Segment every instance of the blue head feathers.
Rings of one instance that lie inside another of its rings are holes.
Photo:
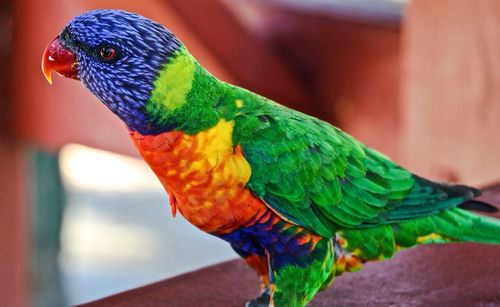
[[[116,114],[132,129],[145,134],[150,130],[149,124],[143,110],[153,88],[153,82],[156,78],[161,68],[181,45],[175,36],[161,25],[139,15],[119,10],[95,10],[83,14],[76,17],[68,24],[59,37],[60,43],[75,53],[78,65],[78,77],[104,104]]]

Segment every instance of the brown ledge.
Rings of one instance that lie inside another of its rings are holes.
[[[500,306],[500,246],[466,243],[422,246],[399,253],[394,259],[376,263],[368,263],[361,272],[346,274],[337,278],[330,288],[316,296],[310,306],[496,306]],[[128,307],[137,306],[244,306],[245,302],[258,294],[258,278],[241,260],[234,260],[193,272],[96,301],[81,306],[89,307],[112,306]],[[483,199],[498,206],[500,202],[500,184],[485,189]],[[496,217],[500,217],[500,213],[495,213]]]

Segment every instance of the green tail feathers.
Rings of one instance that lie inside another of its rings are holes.
[[[496,244],[500,244],[500,220],[475,214],[458,208],[445,211],[438,215],[436,224],[437,224],[442,234],[459,241],[465,241],[485,243]]]
[[[464,241],[495,244],[500,244],[500,220],[475,214],[458,208],[454,208],[442,212],[436,215],[419,218],[401,222],[393,226],[396,243],[403,247],[409,247],[416,244],[437,243],[443,243],[453,241]]]

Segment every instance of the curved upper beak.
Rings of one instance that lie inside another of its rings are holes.
[[[52,78],[51,74],[53,70],[54,71],[66,77],[79,80],[78,75],[78,65],[75,54],[70,50],[61,44],[58,37],[57,37],[51,41],[45,50],[43,56],[41,66],[42,64],[42,70],[45,77],[50,84],[52,84]]]

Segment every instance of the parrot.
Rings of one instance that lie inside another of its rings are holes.
[[[260,277],[261,291],[259,296],[249,301],[246,306],[306,306],[318,292],[328,287],[336,277],[344,273],[359,271],[366,262],[389,259],[402,250],[429,243],[472,242],[500,245],[500,220],[472,212],[497,210],[493,205],[477,200],[481,190],[463,185],[436,182],[419,176],[397,164],[381,153],[365,145],[340,129],[324,121],[286,107],[270,99],[218,79],[201,66],[177,37],[164,26],[138,14],[120,10],[100,9],[85,12],[73,18],[48,45],[42,56],[42,70],[48,82],[52,84],[52,72],[80,81],[110,110],[121,119],[139,153],[158,178],[169,196],[169,204],[174,217],[178,211],[194,226],[207,233],[226,241]]]

